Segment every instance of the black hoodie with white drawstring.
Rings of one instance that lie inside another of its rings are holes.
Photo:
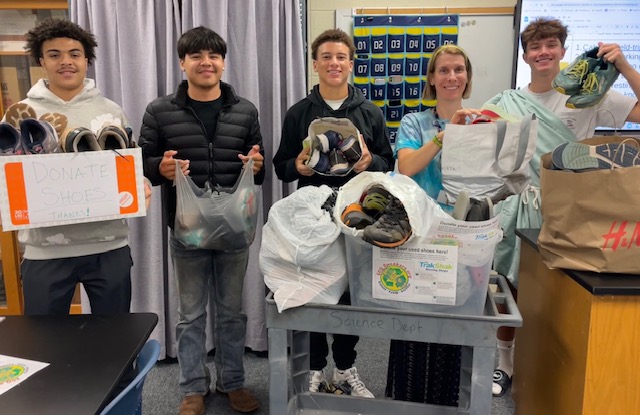
[[[279,179],[288,182],[299,180],[298,187],[310,185],[318,186],[323,184],[333,187],[339,187],[355,176],[354,172],[342,177],[318,175],[303,176],[298,173],[295,164],[295,160],[303,148],[303,140],[307,137],[309,126],[313,120],[324,117],[348,118],[360,131],[372,157],[372,162],[367,171],[392,171],[395,163],[384,116],[380,108],[365,98],[360,90],[349,85],[349,94],[339,109],[333,110],[324,100],[320,94],[317,84],[308,96],[289,108],[284,119],[280,146],[273,160],[276,173]]]

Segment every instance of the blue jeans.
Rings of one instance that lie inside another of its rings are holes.
[[[172,232],[170,239],[170,246],[179,297],[178,322],[176,327],[177,353],[181,373],[179,384],[181,392],[185,395],[204,395],[209,391],[211,376],[206,364],[207,355],[205,346],[206,334],[205,328],[210,288],[213,289],[213,297],[215,312],[215,341],[216,389],[223,392],[228,392],[244,386],[244,373],[243,360],[247,317],[242,311],[242,300],[243,284],[248,261],[248,250],[235,251],[231,252],[195,249],[186,249],[184,245],[174,237]]]

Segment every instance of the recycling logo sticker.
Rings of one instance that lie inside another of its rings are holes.
[[[409,288],[411,279],[411,272],[403,265],[396,262],[386,263],[377,269],[378,280],[378,284],[386,291],[393,294],[401,293],[405,291]]]
[[[7,364],[0,366],[0,385],[1,385],[17,381],[21,375],[27,372],[27,367],[21,364]]]

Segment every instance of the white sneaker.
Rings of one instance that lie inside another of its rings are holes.
[[[359,375],[355,366],[343,371],[335,368],[333,373],[332,382],[336,387],[343,390],[352,396],[370,398],[374,398],[374,396],[366,387],[363,381],[361,380]]]
[[[325,392],[327,383],[323,370],[317,371],[311,370],[309,376],[309,392]]]

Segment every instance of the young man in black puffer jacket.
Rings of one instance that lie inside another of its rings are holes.
[[[139,141],[143,150],[144,170],[154,185],[164,185],[166,192],[165,204],[171,229],[170,246],[179,297],[179,319],[176,330],[178,359],[181,371],[180,386],[183,397],[179,415],[203,415],[205,411],[204,398],[209,392],[211,377],[206,364],[205,335],[206,311],[210,287],[213,291],[216,311],[215,343],[216,391],[228,395],[231,408],[239,412],[251,412],[259,408],[260,404],[253,394],[244,387],[243,355],[245,342],[246,316],[242,311],[243,282],[248,260],[248,249],[224,251],[188,248],[175,237],[173,230],[176,206],[176,192],[173,184],[177,160],[184,174],[188,174],[199,187],[203,188],[207,182],[212,186],[232,187],[236,182],[244,165],[250,158],[254,160],[253,171],[256,185],[264,181],[263,150],[257,109],[252,103],[236,95],[232,87],[221,81],[227,45],[218,34],[204,27],[198,27],[183,33],[177,45],[181,68],[188,79],[180,84],[174,94],[159,98],[149,104],[145,113]]]

